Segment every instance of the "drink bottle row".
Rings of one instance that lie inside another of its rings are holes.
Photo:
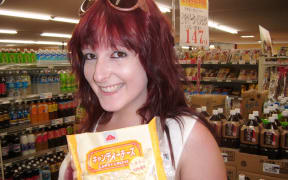
[[[50,98],[52,99],[37,100],[20,102],[8,104],[4,104],[0,105],[0,129],[9,128],[9,127],[33,124],[31,125],[44,124],[51,122],[51,120],[75,115],[76,107],[77,105],[75,101],[72,96],[63,96],[65,97]]]
[[[27,71],[23,70],[24,71],[0,71],[0,97],[7,97],[22,96],[32,94],[44,93],[49,92],[56,94],[62,92],[74,92],[76,88],[75,76],[71,72],[67,70],[51,70],[31,70]]]
[[[14,164],[10,166],[6,166],[4,170],[4,174],[5,180],[57,180],[58,178],[59,169],[63,160],[64,160],[65,156],[64,152],[56,152],[56,153],[35,158],[35,159],[24,161],[23,162]]]
[[[253,114],[249,114],[249,119],[243,119],[240,112],[240,109],[231,110],[228,118],[224,115],[222,107],[216,110],[213,110],[213,114],[210,116],[207,112],[205,107],[203,107],[202,113],[209,121],[215,132],[217,141],[220,146],[231,148],[240,148],[240,152],[243,152],[253,154],[263,155],[267,156],[271,159],[288,159],[288,110],[280,111],[277,104],[273,104],[273,106],[270,106],[264,109],[263,117],[259,117],[259,111],[253,111]]]
[[[18,49],[14,49],[11,48],[7,49],[0,49],[0,64],[22,64],[41,63],[44,61],[51,61],[49,62],[55,64],[57,63],[68,62],[68,58],[67,53],[66,51],[58,50],[38,49],[37,51],[32,49],[28,50],[28,49],[21,50],[17,48]]]
[[[7,135],[2,135],[1,137],[2,159],[5,160],[13,158],[27,155],[31,154],[52,148],[68,144],[67,143],[66,136],[74,133],[73,126],[68,124],[63,124],[61,125],[55,125],[44,128],[37,129],[32,131],[32,130],[20,133],[9,134]]]

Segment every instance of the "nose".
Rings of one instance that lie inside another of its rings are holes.
[[[101,59],[99,58],[96,63],[95,66],[95,70],[93,76],[94,81],[97,82],[103,82],[109,78],[111,73],[111,69],[109,65],[108,61],[103,58]]]

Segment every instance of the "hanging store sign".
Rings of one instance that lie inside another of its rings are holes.
[[[208,16],[208,0],[179,0],[180,4],[180,45],[185,46],[198,46],[209,47],[209,37]]]

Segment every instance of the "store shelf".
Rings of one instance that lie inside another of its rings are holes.
[[[16,69],[15,70],[21,69],[38,68],[46,68],[63,67],[69,67],[72,65],[68,62],[63,62],[61,63],[41,63],[25,64],[0,64],[0,70],[12,70]]]
[[[207,80],[201,80],[200,83],[228,83],[243,84],[253,84],[257,83],[257,80],[209,80],[205,79]],[[188,82],[198,82],[195,80],[190,80],[193,78],[187,77]]]
[[[42,128],[47,127],[53,125],[63,124],[67,124],[75,122],[75,116],[69,116],[67,117],[61,118],[50,120],[52,121],[48,123],[34,124],[24,124],[0,130],[0,135],[4,135],[13,133],[18,132],[25,130],[30,130]]]
[[[73,92],[61,93],[54,94],[50,92],[45,93],[33,94],[25,95],[21,96],[9,97],[0,98],[0,104],[7,104],[11,102],[12,101],[21,101],[26,100],[43,99],[48,99],[53,97],[57,97],[68,96],[73,95]]]
[[[52,154],[53,152],[66,151],[68,147],[66,146],[68,145],[65,145],[61,146],[44,150],[31,154],[19,157],[13,158],[6,160],[3,161],[4,166],[8,166],[16,162],[25,160],[34,159],[35,157],[39,157],[40,156]]]
[[[245,68],[257,68],[258,66],[258,64],[237,64],[225,63],[217,64],[209,63],[205,63],[200,65],[202,66],[200,67],[212,67],[210,66],[217,67],[230,67]],[[181,64],[181,66],[186,67],[197,66],[197,64]]]

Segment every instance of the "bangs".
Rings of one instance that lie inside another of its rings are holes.
[[[122,12],[111,8],[107,10],[109,6],[97,11],[88,12],[83,18],[83,22],[86,22],[80,30],[79,34],[79,38],[81,49],[88,47],[95,49],[101,46],[115,48],[118,46],[124,47],[130,50],[132,50],[138,54],[140,50],[141,42],[143,42],[143,33],[141,33],[141,29],[146,29],[143,27],[141,27],[145,21],[140,20],[142,16],[135,16],[135,13],[141,13],[141,11],[129,12]]]

